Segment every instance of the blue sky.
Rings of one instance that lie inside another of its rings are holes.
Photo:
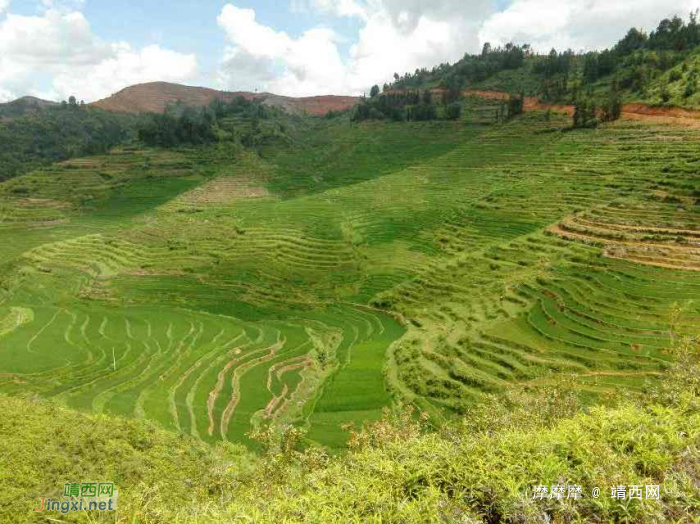
[[[700,0],[559,0],[246,0],[173,0],[169,2],[150,0],[0,0],[0,101],[28,94],[61,100],[71,94],[88,101],[99,99],[133,83],[162,80],[233,90],[265,90],[293,96],[321,94],[361,94],[373,84],[389,80],[396,73],[458,60],[464,53],[478,51],[486,40],[496,45],[512,41],[532,43],[536,49],[595,49],[611,45],[633,26],[651,30],[661,18],[675,14],[685,15],[700,7]]]

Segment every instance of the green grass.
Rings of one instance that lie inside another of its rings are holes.
[[[619,387],[638,392],[646,381],[655,381],[669,364],[667,325],[673,303],[683,306],[677,329],[688,333],[700,315],[700,277],[697,250],[698,222],[695,172],[700,134],[695,130],[622,122],[578,132],[563,132],[565,118],[531,113],[506,124],[482,121],[478,111],[492,106],[468,100],[463,121],[398,124],[311,120],[291,132],[290,144],[262,148],[259,154],[221,145],[169,151],[122,148],[106,156],[72,160],[0,184],[0,391],[12,395],[39,394],[83,411],[146,419],[204,442],[233,441],[260,449],[248,434],[267,423],[294,424],[308,431],[307,442],[342,449],[349,433],[340,426],[375,420],[398,398],[424,407],[437,419],[465,412],[488,396],[521,384],[548,385],[559,373],[580,375],[575,387],[591,403]]]
[[[149,422],[77,412],[43,400],[0,397],[0,452],[4,460],[0,475],[4,488],[0,494],[1,522],[107,522],[151,524],[171,522],[198,523],[250,521],[259,522],[519,522],[694,522],[700,505],[697,462],[700,422],[698,406],[700,360],[696,341],[675,345],[678,362],[665,375],[660,388],[645,387],[643,397],[608,396],[603,405],[580,411],[582,397],[563,384],[570,376],[539,387],[516,388],[504,396],[488,396],[462,420],[430,428],[408,410],[390,411],[360,432],[353,432],[349,452],[329,457],[313,447],[298,451],[298,433],[287,431],[283,448],[262,438],[264,456],[251,455],[243,446],[224,445],[210,446],[188,437],[164,430]],[[63,483],[87,480],[114,482],[119,495],[119,512],[37,513],[41,497],[62,500]],[[576,500],[564,495],[562,500],[534,497],[535,486],[580,486],[582,497]],[[642,500],[611,498],[612,486],[642,486]],[[646,485],[659,485],[659,500],[646,497]],[[599,498],[592,497],[595,488],[601,489]]]

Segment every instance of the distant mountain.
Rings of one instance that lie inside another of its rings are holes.
[[[58,105],[58,102],[50,101],[42,99],[32,96],[23,96],[13,101],[3,105],[21,105],[39,107],[53,106]]]
[[[33,96],[24,96],[22,97],[10,102],[0,104],[0,118],[16,118],[22,116],[26,113],[57,105],[59,104],[56,102],[44,100]]]
[[[294,114],[308,113],[314,115],[324,115],[331,111],[339,111],[352,107],[358,103],[359,98],[344,96],[321,96],[297,98],[280,96],[268,93],[232,92],[220,91],[208,88],[188,86],[164,82],[151,82],[128,87],[109,97],[91,104],[96,107],[111,111],[131,113],[154,112],[164,112],[168,105],[179,100],[185,105],[200,106],[206,105],[216,98],[229,101],[241,96],[249,100],[257,99],[262,100],[262,104],[283,108],[288,112]]]

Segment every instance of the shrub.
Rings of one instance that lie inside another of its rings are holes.
[[[462,110],[462,105],[456,102],[446,106],[446,115],[447,119],[452,120],[459,120],[461,116]]]
[[[667,87],[664,87],[660,93],[660,97],[663,103],[667,103],[671,100],[671,96],[670,92]]]
[[[669,82],[671,83],[676,82],[682,79],[682,74],[679,70],[674,70],[670,72],[669,77]]]

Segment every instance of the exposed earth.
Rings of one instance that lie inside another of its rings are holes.
[[[185,105],[200,106],[206,105],[216,98],[227,101],[231,101],[240,96],[250,100],[257,99],[263,100],[263,104],[282,108],[292,114],[324,115],[331,111],[340,111],[353,107],[360,99],[356,97],[342,96],[320,96],[296,98],[275,95],[270,93],[228,92],[201,87],[194,87],[164,82],[151,82],[128,87],[109,97],[90,104],[111,111],[132,113],[151,112],[163,113],[168,105],[179,100]]]

